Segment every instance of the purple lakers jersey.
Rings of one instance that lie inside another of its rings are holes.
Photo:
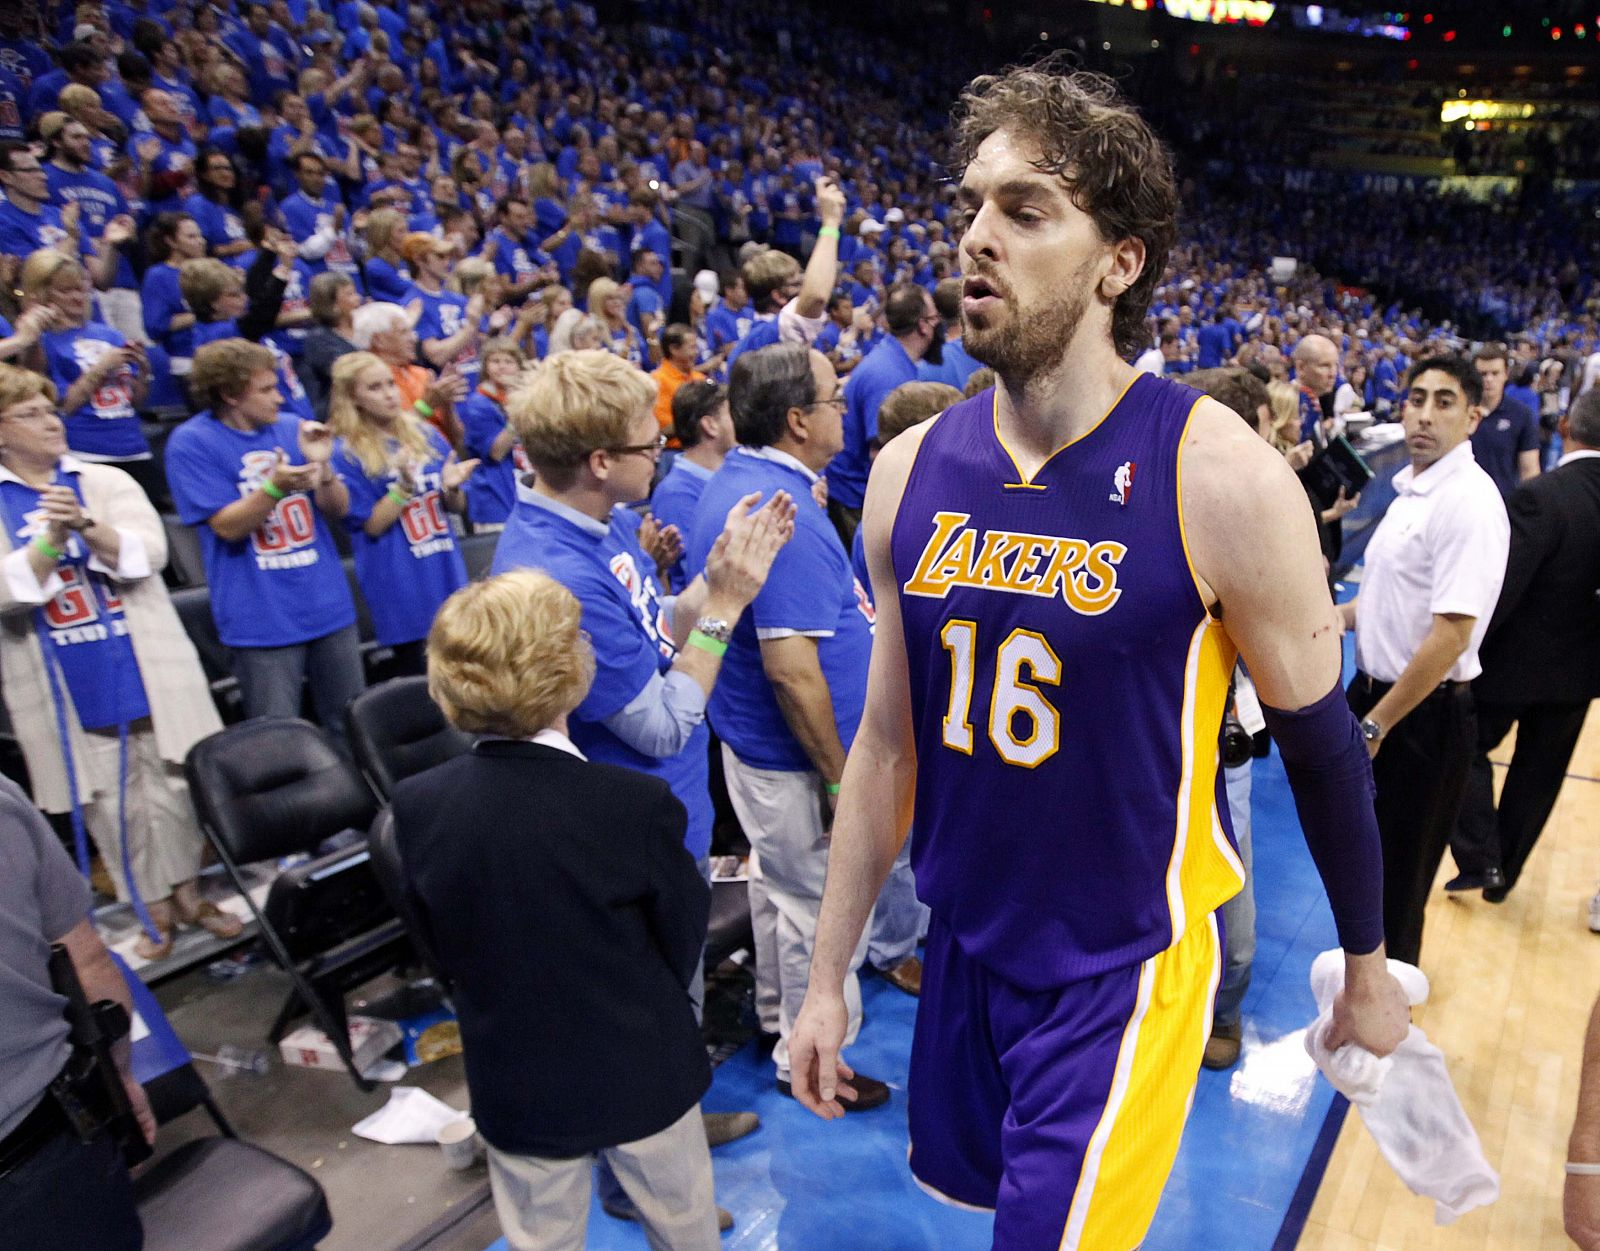
[[[920,897],[949,925],[966,952],[1024,990],[1040,990],[1144,960],[1167,947],[1239,890],[1243,877],[1227,820],[1217,741],[1236,650],[1205,608],[1188,556],[1179,504],[1179,451],[1198,393],[1186,387],[1140,373],[1097,426],[1053,454],[1031,479],[1024,479],[1000,437],[993,390],[951,407],[925,432],[892,527],[892,558],[903,620],[918,759],[911,855]]]

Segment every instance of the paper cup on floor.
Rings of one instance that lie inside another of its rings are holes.
[[[476,1160],[478,1145],[475,1122],[468,1116],[446,1124],[437,1131],[436,1140],[450,1169],[460,1171],[470,1168]]]

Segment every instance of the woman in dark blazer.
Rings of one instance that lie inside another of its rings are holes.
[[[519,570],[461,589],[442,606],[428,639],[429,690],[454,726],[486,737],[469,753],[398,785],[392,803],[405,882],[432,948],[454,987],[473,1114],[487,1143],[497,1211],[512,1248],[582,1248],[594,1158],[604,1155],[632,1199],[653,1248],[710,1251],[719,1245],[710,1160],[698,1102],[711,1080],[688,989],[704,941],[710,892],[683,844],[686,812],[664,783],[641,773],[587,761],[566,737],[566,716],[586,695],[594,668],[575,597],[545,574]]]

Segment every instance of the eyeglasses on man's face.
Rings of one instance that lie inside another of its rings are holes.
[[[805,407],[810,408],[830,406],[842,411],[847,407],[847,401],[842,389],[831,397],[814,401]]]
[[[635,454],[644,455],[655,458],[667,447],[668,437],[665,433],[660,433],[652,442],[641,444],[616,446],[603,449],[610,454],[616,456]]]

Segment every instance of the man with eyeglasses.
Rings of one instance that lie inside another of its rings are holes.
[[[918,361],[942,362],[943,324],[929,291],[913,282],[893,286],[884,301],[884,317],[889,331],[849,376],[845,388],[844,449],[827,466],[830,515],[848,550],[859,525],[872,453],[877,443],[877,412],[884,399],[901,384],[918,380]]]
[[[803,1002],[827,867],[831,822],[845,759],[863,712],[875,614],[869,597],[854,576],[847,551],[811,489],[841,447],[844,398],[832,364],[819,351],[788,342],[744,354],[732,367],[728,401],[738,441],[703,490],[689,538],[686,567],[693,572],[714,558],[722,518],[739,500],[785,493],[797,502],[795,532],[742,620],[727,632],[723,675],[711,697],[708,714],[720,739],[730,799],[751,845],[750,900],[757,950],[757,1006],[765,1029],[779,1036],[773,1055],[779,1091],[791,1093],[787,1038]],[[864,937],[853,954],[845,987],[851,1042],[860,1026],[862,1004],[855,973],[867,951]],[[888,1101],[886,1085],[857,1073],[846,1110],[867,1110]]]

